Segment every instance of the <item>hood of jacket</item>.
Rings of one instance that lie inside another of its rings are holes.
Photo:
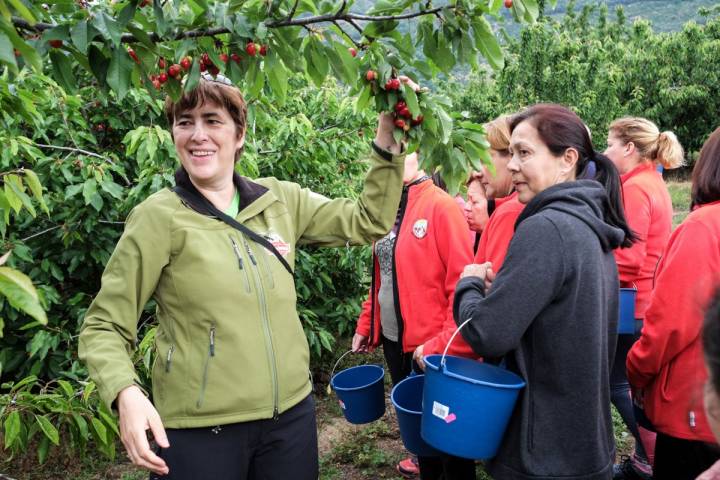
[[[524,219],[548,209],[559,211],[575,217],[588,225],[598,238],[605,252],[613,250],[619,247],[625,238],[624,230],[609,224],[605,221],[605,215],[609,202],[605,188],[598,182],[594,180],[578,180],[570,182],[565,182],[550,187],[536,195],[526,206],[515,224],[515,229]]]

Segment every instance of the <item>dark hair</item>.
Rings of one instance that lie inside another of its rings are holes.
[[[448,191],[447,186],[439,171],[435,171],[431,176],[431,178],[434,184],[439,188],[446,192]]]
[[[720,200],[720,128],[717,128],[709,137],[702,147],[699,157],[695,164],[692,175],[691,208]]]
[[[706,313],[703,326],[702,337],[703,347],[706,364],[708,368],[708,375],[712,387],[716,392],[720,392],[720,289],[718,289],[715,294]]]
[[[608,202],[604,206],[606,222],[615,227],[622,229],[626,234],[621,247],[630,247],[637,238],[628,225],[624,213],[622,201],[620,176],[616,168],[609,158],[594,150],[590,137],[589,130],[579,116],[566,107],[556,104],[536,104],[513,116],[510,122],[510,129],[512,133],[521,122],[528,121],[536,128],[539,136],[553,155],[560,156],[569,148],[574,148],[578,153],[578,160],[576,164],[576,178],[580,178],[587,168],[590,161],[594,161],[597,172],[594,179],[603,184],[607,192]]]

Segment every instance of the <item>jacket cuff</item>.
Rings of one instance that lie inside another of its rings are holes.
[[[401,157],[405,156],[404,152],[405,148],[404,144],[401,144],[401,150],[400,154],[396,155],[380,146],[373,140],[372,145],[373,151],[379,156],[385,160],[392,162]]]
[[[111,411],[117,411],[117,406],[116,401],[120,392],[126,388],[132,386],[137,386],[147,398],[149,396],[148,392],[139,384],[139,379],[135,378],[127,379],[119,379],[106,387],[98,385],[98,391],[102,400]]]

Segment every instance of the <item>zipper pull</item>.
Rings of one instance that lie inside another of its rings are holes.
[[[691,410],[688,415],[689,419],[689,425],[691,428],[695,428],[696,426],[696,419],[695,412]]]
[[[257,262],[251,250],[249,245],[246,240],[244,243],[246,248],[246,250],[250,258],[253,265],[257,266]]]
[[[215,356],[215,326],[212,326],[210,330],[210,346],[209,344],[210,352],[210,356],[213,357]]]
[[[171,345],[168,351],[166,359],[166,372],[169,373],[170,369],[171,362],[174,349],[174,345]]]
[[[235,253],[237,258],[238,258],[239,267],[242,271],[244,268],[244,264],[239,248],[234,239],[230,236],[229,236]]]
[[[279,414],[278,409],[276,406],[274,409],[273,420],[277,421],[278,419],[279,421]]]

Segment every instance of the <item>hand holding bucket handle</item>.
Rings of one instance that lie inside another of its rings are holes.
[[[446,360],[446,356],[450,346],[455,338],[462,328],[472,320],[472,318],[467,318],[463,323],[459,325],[450,338],[443,352],[440,364],[441,368],[445,367]]]

